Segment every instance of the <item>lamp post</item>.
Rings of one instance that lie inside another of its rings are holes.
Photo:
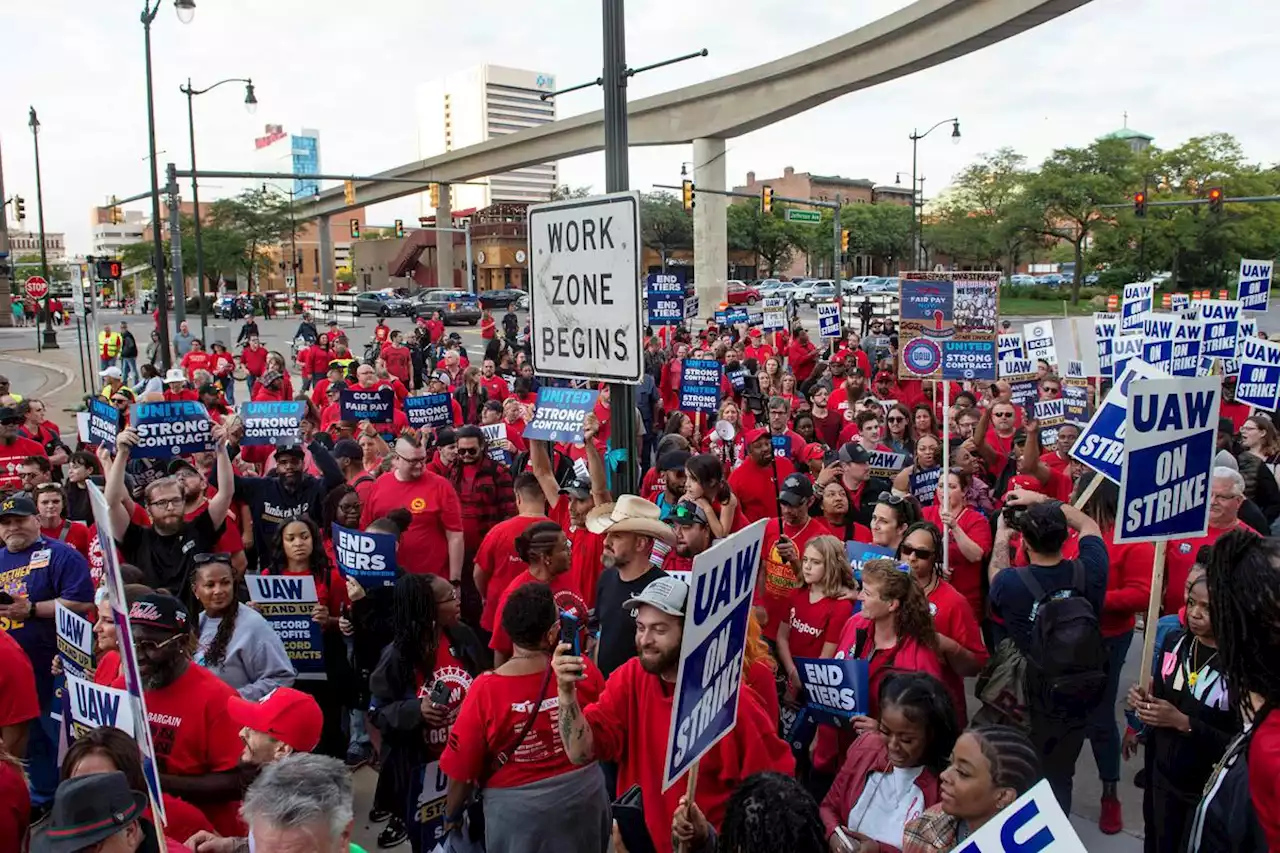
[[[913,267],[918,269],[921,263],[920,254],[920,233],[921,229],[920,216],[923,202],[922,193],[917,198],[917,186],[918,142],[940,127],[948,123],[952,123],[952,130],[951,137],[954,144],[958,144],[961,137],[958,118],[954,117],[938,122],[923,133],[913,132],[909,137],[913,144],[912,165],[912,218],[911,239],[912,261]]]
[[[168,289],[164,275],[164,259],[160,212],[159,185],[158,177],[151,47],[151,25],[159,10],[162,0],[144,0],[144,9],[140,17],[144,28],[145,72],[147,103],[149,165],[152,214],[153,246],[153,264],[158,315],[158,328],[162,365],[166,370],[173,364],[168,325]],[[180,21],[185,24],[192,20],[195,10],[195,0],[173,0],[175,10]]]
[[[49,272],[47,262],[47,251],[45,243],[45,231],[43,215],[41,174],[38,138],[40,124],[34,107],[29,107],[29,127],[33,136],[37,193],[37,212],[40,246],[41,274],[45,281],[49,282]],[[52,326],[52,314],[50,307],[52,288],[47,289],[45,296],[45,327],[43,331],[43,347],[48,348],[58,348],[57,335]]]
[[[192,195],[194,214],[194,235],[201,323],[201,340],[207,337],[208,306],[205,296],[205,282],[203,265],[201,213],[199,204],[195,138],[194,133],[193,101],[194,96],[206,93],[226,83],[235,82],[246,84],[244,105],[250,114],[256,111],[257,103],[254,86],[250,78],[231,78],[225,79],[203,89],[194,89],[189,77],[187,84],[178,88],[187,96],[188,108]]]
[[[286,190],[280,187],[263,182],[263,191],[274,190],[282,194],[287,194],[289,198],[290,234],[290,257],[288,265],[289,276],[293,281],[293,293],[289,300],[288,311],[292,312],[297,301],[297,283],[296,279],[297,271],[296,234],[296,220],[294,214],[294,202],[296,194],[296,190]],[[289,291],[288,280],[286,282],[286,295]]]

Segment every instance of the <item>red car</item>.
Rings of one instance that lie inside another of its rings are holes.
[[[756,288],[738,280],[728,280],[727,285],[727,300],[729,304],[734,305],[744,304],[749,305],[754,305],[761,301],[762,297],[760,291]]]

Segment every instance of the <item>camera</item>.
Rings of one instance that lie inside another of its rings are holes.
[[[1021,530],[1023,518],[1026,516],[1026,508],[1021,506],[1007,506],[1002,509],[1002,514],[1008,527],[1014,530]]]

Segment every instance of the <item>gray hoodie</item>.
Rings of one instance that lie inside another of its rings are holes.
[[[292,685],[296,677],[296,672],[279,637],[264,617],[252,608],[240,603],[237,610],[235,627],[221,665],[208,668],[247,700],[256,701],[276,687]],[[199,644],[195,661],[203,666],[205,652],[212,643],[223,617],[211,617],[201,612]]]

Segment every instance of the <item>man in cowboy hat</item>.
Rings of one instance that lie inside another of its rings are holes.
[[[31,853],[74,853],[93,849],[102,853],[161,853],[165,848],[153,824],[143,816],[149,802],[146,793],[130,790],[125,773],[115,771],[68,778],[58,786],[49,821],[32,836]]]

